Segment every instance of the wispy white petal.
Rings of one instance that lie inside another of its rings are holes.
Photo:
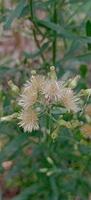
[[[32,130],[38,130],[39,129],[38,118],[37,114],[35,110],[29,109],[31,110],[22,110],[22,111],[19,116],[18,119],[19,117],[20,122],[19,123],[20,127],[23,127],[24,129],[24,131],[32,132]]]

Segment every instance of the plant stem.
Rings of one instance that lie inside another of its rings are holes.
[[[33,35],[37,48],[40,49],[40,47],[41,49],[40,44],[37,38],[36,29],[40,34],[44,35],[42,33],[36,24],[34,17],[33,10],[33,0],[29,0],[30,5],[29,3],[30,7],[31,19],[31,20],[34,26],[33,29]],[[46,62],[45,58],[43,54],[41,54],[41,56],[43,63],[47,63]]]
[[[29,4],[30,8],[31,17],[28,18],[32,21],[32,22],[34,26],[35,26],[37,31],[43,36],[44,36],[44,35],[37,25],[35,19],[34,20],[33,7],[33,0],[29,0]]]
[[[33,29],[33,34],[34,38],[37,48],[41,49],[39,48],[41,48],[38,40],[37,37],[35,29]],[[46,62],[43,54],[41,54],[42,61],[45,62]]]
[[[4,9],[5,5],[3,4],[5,4],[4,0],[1,0],[0,3],[0,9],[2,14],[4,14]]]
[[[57,35],[55,30],[53,36],[54,34],[54,36],[52,48],[53,52],[53,65],[55,65],[56,61],[56,57],[57,43]],[[57,10],[56,3],[55,1],[53,8],[53,22],[57,24]]]

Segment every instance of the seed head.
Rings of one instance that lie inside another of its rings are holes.
[[[32,130],[38,130],[39,128],[38,120],[38,116],[35,110],[31,109],[27,109],[29,110],[22,110],[22,111],[19,116],[20,122],[19,123],[20,127],[23,127],[25,132],[28,131],[28,132],[32,132]]]
[[[24,89],[23,93],[22,93],[19,101],[19,105],[26,109],[27,109],[31,106],[35,104],[37,101],[37,92],[32,86],[31,84],[30,86],[26,86]]]
[[[48,102],[52,102],[55,101],[53,102],[57,101],[60,95],[60,88],[58,82],[55,80],[53,80],[49,79],[51,80],[46,80],[43,90],[43,94],[46,96],[44,97],[50,101]]]
[[[68,111],[72,111],[77,112],[79,111],[78,103],[79,101],[79,97],[78,99],[76,95],[74,95],[74,93],[71,89],[67,88],[66,88],[62,91],[61,100],[63,104],[67,109]]]

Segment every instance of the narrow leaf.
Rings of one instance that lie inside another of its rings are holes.
[[[13,21],[14,20],[20,17],[23,11],[26,6],[26,1],[24,0],[20,0],[18,4],[14,10],[12,11],[11,12],[6,21],[4,25],[5,30],[6,29],[9,29],[10,28]]]

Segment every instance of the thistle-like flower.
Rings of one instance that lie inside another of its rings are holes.
[[[64,90],[62,92],[61,98],[60,99],[65,107],[66,107],[68,111],[78,112],[79,110],[78,104],[79,100],[79,98],[76,98],[78,97],[74,94],[73,90],[72,90],[69,88],[64,88]]]
[[[33,85],[28,85],[26,86],[25,87],[23,93],[22,93],[19,101],[19,105],[26,109],[27,109],[31,106],[35,104],[37,101],[37,95],[38,97],[37,92],[32,86]]]
[[[83,133],[86,138],[90,138],[91,140],[91,125],[86,123],[87,124],[84,124],[81,128],[82,133]]]
[[[90,118],[91,116],[91,104],[88,104],[85,109],[86,116],[87,114]]]
[[[46,106],[44,106],[45,103],[48,107],[50,103],[51,104],[53,105],[58,103],[59,105],[60,103],[63,104],[65,108],[66,107],[68,111],[72,111],[76,112],[79,110],[78,105],[78,100],[79,100],[75,94],[74,93],[72,89],[66,87],[64,82],[60,81],[57,81],[57,78],[55,74],[54,68],[52,66],[49,76],[46,77],[41,75],[32,74],[31,80],[25,84],[19,103],[19,106],[20,104],[22,108],[22,112],[21,112],[19,117],[20,121],[19,125],[24,128],[24,131],[28,131],[30,132],[33,130],[37,130],[39,127],[39,122],[38,124],[39,119],[38,116],[38,112],[42,113],[42,110],[38,111],[39,109],[40,108],[45,110]],[[35,109],[36,107],[36,111]]]
[[[25,132],[28,131],[28,132],[32,132],[32,130],[38,130],[39,128],[38,119],[38,115],[36,111],[32,109],[27,109],[29,110],[22,110],[22,111],[19,116],[18,118],[22,121],[19,122],[20,127],[23,127]]]
[[[32,75],[31,82],[32,86],[37,92],[41,92],[43,89],[45,82],[45,77],[41,75],[34,75],[33,77]]]
[[[45,100],[46,98],[49,102],[53,102],[58,101],[59,98],[61,94],[61,89],[58,83],[58,81],[50,79],[49,79],[45,81],[45,84],[43,89],[43,93],[45,96]]]

